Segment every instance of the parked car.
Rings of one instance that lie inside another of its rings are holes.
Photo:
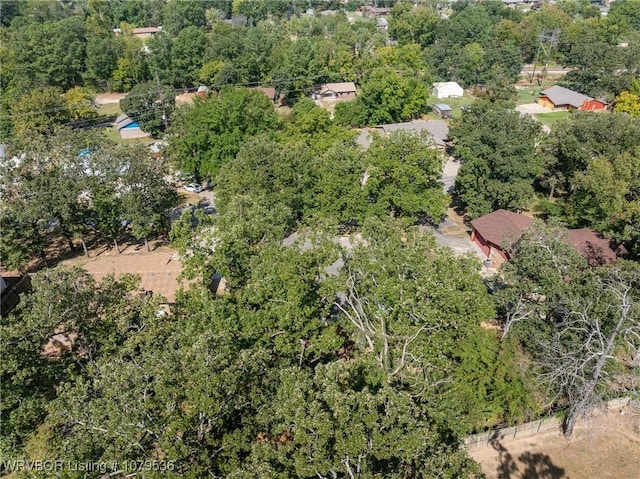
[[[186,191],[194,193],[199,193],[202,191],[202,187],[198,184],[194,183],[189,183],[183,187]]]

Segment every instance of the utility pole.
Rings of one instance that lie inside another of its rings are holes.
[[[534,60],[534,66],[531,75],[530,82],[532,85],[534,81],[537,63],[539,59],[541,51],[544,53],[544,66],[542,70],[542,76],[540,84],[544,81],[546,76],[550,54],[552,49],[557,46],[561,30],[557,28],[553,30],[552,35],[546,35],[544,31],[538,36],[539,44],[536,56]]]
[[[165,130],[167,129],[168,125],[168,118],[166,114],[165,101],[164,95],[162,91],[161,85],[159,81],[159,75],[158,77],[157,67],[155,70],[155,76],[157,84],[158,92],[158,96],[160,99],[161,104],[162,108],[162,118]]]

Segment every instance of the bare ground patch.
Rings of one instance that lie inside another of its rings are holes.
[[[597,414],[578,423],[571,440],[566,440],[559,430],[531,437],[513,440],[494,441],[491,445],[471,450],[470,454],[481,466],[488,479],[640,479],[640,417],[632,415],[627,407]]]

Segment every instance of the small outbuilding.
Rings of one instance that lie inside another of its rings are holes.
[[[464,95],[464,91],[462,87],[456,82],[435,82],[432,86],[432,94],[438,99],[462,97]]]
[[[388,30],[388,21],[386,18],[382,17],[381,17],[376,20],[376,27],[379,29]]]
[[[439,104],[434,104],[432,107],[433,112],[442,118],[451,118],[453,114],[453,112],[452,107],[446,104],[442,103],[437,103]]]
[[[123,114],[116,118],[115,126],[119,133],[121,138],[125,139],[140,138],[148,137],[149,135],[140,129],[139,123],[125,114]]]

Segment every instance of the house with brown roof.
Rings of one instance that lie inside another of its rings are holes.
[[[110,255],[102,255],[92,258],[84,264],[83,268],[98,282],[106,276],[111,274],[117,277],[122,274],[133,274],[140,276],[140,290],[165,297],[165,304],[175,304],[176,294],[181,285],[180,275],[182,271],[182,265],[177,255],[171,251],[161,253],[128,254]]]
[[[569,230],[563,241],[571,245],[587,259],[588,263],[592,266],[598,266],[606,264],[614,260],[624,252],[618,248],[614,249],[610,241],[598,233],[591,229],[587,228]]]
[[[313,100],[328,99],[350,99],[355,97],[357,93],[357,89],[354,82],[343,82],[339,83],[328,83],[320,85],[315,88],[311,96]]]
[[[601,111],[606,109],[606,103],[583,94],[557,85],[555,85],[542,91],[537,101],[543,107],[555,110],[574,110]]]
[[[526,229],[533,223],[533,219],[524,215],[501,209],[471,221],[472,231],[471,238],[497,267],[503,262],[511,259],[509,252],[510,248],[519,240]],[[592,266],[606,264],[616,259],[623,252],[614,248],[610,242],[600,234],[588,228],[570,229],[562,239],[563,242],[574,247],[576,251],[585,257]]]
[[[134,28],[130,33],[135,37],[143,39],[150,37],[162,31],[162,26],[155,27],[142,27]],[[122,33],[122,28],[114,28],[113,33],[117,36]]]
[[[533,219],[529,217],[503,209],[500,209],[471,221],[472,231],[471,238],[482,250],[486,254],[488,259],[494,260],[498,265],[505,261],[511,259],[508,253],[509,248],[520,239],[525,229],[532,224]]]
[[[262,93],[270,100],[275,103],[276,101],[276,89],[273,87],[255,87],[254,89],[261,92]]]
[[[364,15],[370,18],[374,18],[389,15],[391,12],[391,8],[387,7],[377,7],[368,5],[363,7],[359,7],[359,9]]]

